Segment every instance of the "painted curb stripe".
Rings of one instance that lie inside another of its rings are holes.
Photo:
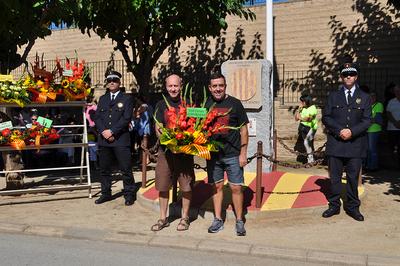
[[[299,174],[279,172],[273,172],[271,173],[263,173],[262,180],[262,184],[264,191],[260,210],[262,211],[319,206],[323,206],[327,204],[327,200],[325,195],[329,186],[328,178],[320,176],[314,176],[307,174]],[[212,186],[207,183],[207,173],[200,171],[196,173],[196,181],[193,190],[193,195],[192,206],[197,207],[201,206],[207,209],[212,209]],[[244,177],[245,188],[244,191],[244,207],[250,210],[258,210],[255,207],[256,196],[255,198],[256,184],[256,173],[252,172],[245,172]],[[155,188],[154,181],[149,187],[138,190],[142,195],[149,200],[155,201],[158,200],[158,192]],[[231,202],[231,198],[229,185],[225,174],[224,187],[224,194],[226,202]],[[275,194],[270,192],[290,192],[293,191],[311,191],[309,192],[294,194]],[[363,187],[359,187],[359,194],[365,193]],[[172,189],[170,192],[170,198],[172,201]],[[229,209],[232,208],[231,204],[228,205]]]
[[[294,203],[292,208],[300,208],[326,205],[328,202],[326,196],[329,191],[330,183],[329,179],[325,177],[319,176],[310,176],[301,189],[303,191],[306,193],[300,193]],[[309,190],[311,192],[305,192]],[[311,191],[316,190],[318,191]]]
[[[266,192],[273,191],[276,185],[279,181],[284,172],[275,171],[277,172],[275,172],[267,173],[263,173],[262,178],[262,187],[264,188],[264,192],[262,196],[261,207],[261,208],[256,208],[256,176],[254,176],[254,180],[249,184],[248,188],[251,192],[252,194],[250,195],[251,199],[251,204],[249,204],[248,209],[252,210],[256,210],[261,209],[270,196],[272,194]],[[245,206],[247,206],[246,202],[246,198],[247,194],[245,188],[244,195]]]
[[[285,192],[300,191],[300,190],[305,182],[309,177],[309,174],[302,174],[284,173],[281,177],[278,183],[274,188],[273,192]],[[297,198],[298,194],[271,194],[268,199],[262,207],[261,210],[271,210],[290,209]]]

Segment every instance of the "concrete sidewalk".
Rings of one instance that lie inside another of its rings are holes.
[[[88,199],[86,191],[60,192],[54,195],[39,194],[0,198],[0,232],[35,234],[39,235],[108,241],[157,246],[163,246],[213,251],[220,251],[261,256],[268,256],[307,262],[355,265],[400,265],[400,219],[399,212],[400,203],[399,180],[396,172],[381,172],[365,178],[369,181],[365,185],[366,195],[362,201],[362,208],[366,221],[361,223],[355,221],[343,213],[329,219],[321,219],[322,207],[281,211],[272,211],[262,217],[250,218],[246,222],[247,237],[236,237],[234,230],[234,219],[228,215],[224,230],[216,234],[208,234],[207,229],[211,221],[212,215],[199,216],[192,222],[189,230],[185,232],[176,232],[177,220],[172,222],[170,227],[156,233],[150,231],[150,227],[158,218],[158,213],[137,201],[132,207],[125,207],[122,196],[99,206],[94,204],[94,199]],[[324,174],[325,169],[302,169],[298,172],[311,172],[315,174]],[[120,181],[113,188],[114,193],[120,192]],[[140,173],[135,173],[136,180],[140,180]],[[155,173],[150,171],[149,178]]]

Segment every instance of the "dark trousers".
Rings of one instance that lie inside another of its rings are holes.
[[[340,196],[342,187],[341,178],[342,180],[343,166],[346,170],[346,180],[347,178],[346,189],[347,203],[345,207],[346,210],[351,212],[357,210],[360,205],[360,201],[358,195],[358,179],[362,163],[362,158],[348,158],[329,156],[329,169],[331,185],[331,194],[328,199],[330,207],[336,208],[340,208],[341,204],[340,200]]]
[[[134,197],[135,189],[135,181],[132,172],[131,152],[129,146],[124,146],[110,147],[100,146],[98,150],[99,154],[100,175],[101,187],[101,193],[107,196],[111,196],[111,184],[112,180],[111,175],[111,171],[112,167],[118,164],[119,169],[122,174],[123,185],[124,191],[124,197],[129,198]]]

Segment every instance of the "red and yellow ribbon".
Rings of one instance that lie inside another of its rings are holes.
[[[21,150],[25,148],[25,146],[26,146],[24,141],[20,139],[17,139],[13,140],[10,144],[11,146],[17,150]]]

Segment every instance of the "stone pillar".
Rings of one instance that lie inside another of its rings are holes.
[[[232,60],[222,63],[222,72],[227,80],[227,94],[231,95],[241,100],[245,108],[250,121],[249,125],[249,144],[247,157],[254,155],[257,150],[257,141],[263,141],[263,153],[269,156],[273,154],[272,136],[273,132],[273,100],[272,89],[270,88],[271,80],[272,66],[270,62],[266,60]],[[263,172],[270,172],[273,165],[263,158]],[[250,171],[255,172],[256,168],[256,159],[246,166],[245,171]]]

